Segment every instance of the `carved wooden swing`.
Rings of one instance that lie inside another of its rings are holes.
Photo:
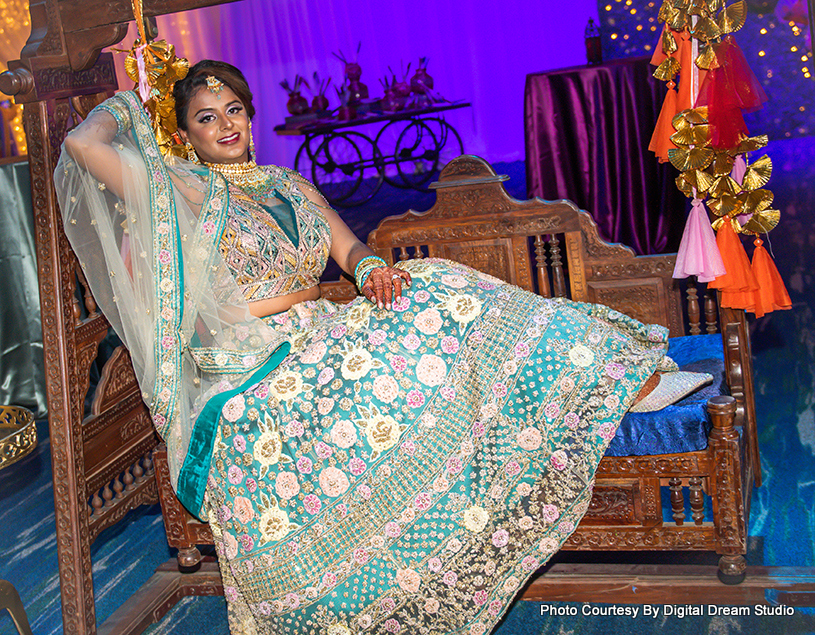
[[[0,78],[0,89],[25,105],[24,121],[29,147],[39,273],[64,633],[140,633],[185,595],[222,593],[216,562],[203,562],[196,546],[211,542],[208,527],[194,521],[175,499],[154,429],[131,370],[127,350],[118,347],[107,360],[97,360],[99,346],[110,326],[97,308],[63,232],[51,178],[66,130],[84,117],[91,108],[117,89],[112,57],[99,51],[123,38],[132,15],[128,0],[31,0],[32,35],[20,56]],[[433,255],[458,260],[540,294],[607,304],[642,320],[667,325],[673,336],[714,332],[721,323],[729,397],[719,398],[709,405],[713,425],[707,450],[682,454],[602,459],[591,509],[565,548],[580,550],[709,550],[721,554],[721,571],[731,575],[743,574],[751,487],[760,477],[749,341],[744,312],[717,308],[712,293],[700,297],[692,285],[684,309],[672,273],[675,255],[636,257],[629,248],[602,242],[590,217],[567,202],[517,201],[509,197],[492,169],[480,159],[464,156],[445,167],[436,190],[439,198],[430,212],[386,219],[369,238],[370,247],[388,261]],[[89,547],[102,530],[118,522],[130,509],[161,500],[168,542],[180,551],[177,560],[165,563],[131,600],[97,629]],[[144,0],[144,13],[151,16],[218,4],[218,0]],[[322,285],[325,296],[343,302],[355,294],[349,282]],[[95,392],[86,409],[90,367],[94,361],[105,361]],[[659,486],[670,486],[673,522],[663,522]],[[683,488],[687,487],[693,518],[684,523]],[[712,500],[713,520],[704,520],[703,496]]]

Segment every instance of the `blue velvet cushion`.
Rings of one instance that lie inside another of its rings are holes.
[[[673,338],[669,340],[668,355],[677,362],[681,370],[711,373],[714,378],[713,382],[673,405],[658,411],[645,413],[627,413],[622,422],[606,453],[607,456],[653,455],[688,452],[705,449],[708,444],[707,439],[710,427],[706,411],[706,404],[709,398],[727,393],[724,371],[723,343],[721,333]]]

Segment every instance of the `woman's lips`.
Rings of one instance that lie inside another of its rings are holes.
[[[230,145],[236,143],[240,138],[240,133],[234,133],[234,134],[219,140],[218,141],[219,144]]]

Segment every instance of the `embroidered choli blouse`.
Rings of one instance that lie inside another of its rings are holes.
[[[289,171],[275,166],[264,166],[271,177],[274,189],[270,197],[275,199],[271,205],[259,203],[238,188],[230,186],[230,201],[225,228],[220,241],[220,252],[248,303],[301,291],[317,285],[326,265],[331,245],[330,227],[324,215],[300,190]]]

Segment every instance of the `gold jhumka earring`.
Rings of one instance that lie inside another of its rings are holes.
[[[197,154],[195,149],[193,145],[188,141],[185,145],[186,152],[187,156],[187,160],[193,163],[201,165],[201,161]]]
[[[255,147],[252,130],[252,123],[250,119],[249,124],[249,135],[248,158],[249,161],[256,161],[256,154]]]

